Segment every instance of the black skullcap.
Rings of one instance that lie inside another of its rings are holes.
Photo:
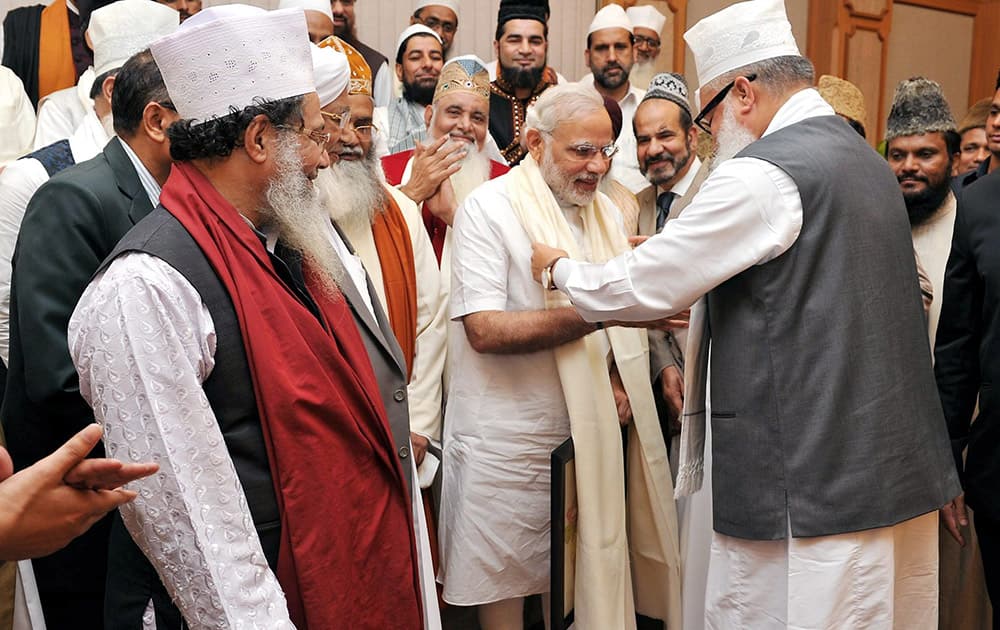
[[[548,0],[501,0],[498,15],[498,28],[501,28],[506,22],[516,19],[525,19],[538,21],[545,24],[549,13]]]

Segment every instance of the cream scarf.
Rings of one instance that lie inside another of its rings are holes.
[[[614,327],[605,330],[634,415],[629,430],[627,505],[620,431],[604,350],[593,334],[555,348],[555,356],[570,419],[575,452],[578,508],[575,591],[575,626],[581,630],[635,629],[635,612],[666,621],[668,630],[681,629],[680,566],[676,515],[667,454],[658,421],[650,380],[647,336],[644,330]],[[533,158],[529,155],[508,176],[512,209],[531,239],[567,250],[571,258],[584,258],[564,216]],[[618,213],[605,195],[598,194],[594,202],[581,209],[584,230],[594,262],[607,260],[628,249],[628,243],[615,218]],[[563,292],[546,291],[546,309],[572,306]]]

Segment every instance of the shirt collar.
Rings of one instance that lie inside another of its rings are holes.
[[[135,170],[141,184],[149,199],[151,204],[154,208],[159,205],[159,199],[161,191],[161,187],[149,171],[141,160],[124,140],[118,138],[118,140]]]
[[[681,197],[685,195],[689,189],[701,167],[701,162],[697,155],[692,155],[688,170],[682,178],[673,185],[670,189],[677,197]]]

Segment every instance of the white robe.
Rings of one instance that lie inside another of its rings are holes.
[[[549,591],[551,452],[570,436],[569,418],[552,349],[528,354],[490,355],[478,353],[470,346],[460,318],[479,311],[525,311],[545,309],[543,288],[532,279],[530,266],[531,242],[512,210],[506,191],[505,176],[483,184],[468,197],[457,213],[453,233],[450,317],[449,373],[462,376],[450,378],[444,428],[443,484],[439,534],[441,562],[438,578],[444,585],[444,600],[459,605],[475,605]]]
[[[94,101],[88,96],[95,77],[92,66],[83,73],[75,86],[56,91],[46,96],[39,102],[38,109],[37,127],[33,146],[36,150],[63,139],[69,138],[83,121],[89,111],[93,111]]]

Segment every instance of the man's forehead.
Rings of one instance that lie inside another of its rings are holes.
[[[516,19],[507,21],[504,25],[503,37],[517,36],[522,37],[544,37],[544,25],[540,22],[536,20],[526,19]]]
[[[681,108],[677,103],[663,98],[649,98],[639,104],[634,115],[634,120],[636,124],[654,125],[658,126],[666,124],[675,125],[679,125]]]
[[[417,51],[443,52],[443,48],[440,42],[434,37],[428,34],[417,34],[410,37],[407,41],[404,48],[404,56],[412,52]]]
[[[890,149],[904,149],[912,151],[928,148],[932,148],[945,149],[947,145],[944,132],[938,131],[901,136],[899,136],[888,141],[887,146]]]
[[[476,112],[480,112],[488,115],[489,109],[489,101],[469,92],[457,91],[452,93],[441,96],[435,106],[435,110],[441,110],[453,107],[459,107],[465,110],[470,110]]]
[[[609,45],[622,43],[626,44],[630,44],[630,34],[625,28],[607,28],[595,31],[590,35],[591,44],[591,48],[600,45]]]

